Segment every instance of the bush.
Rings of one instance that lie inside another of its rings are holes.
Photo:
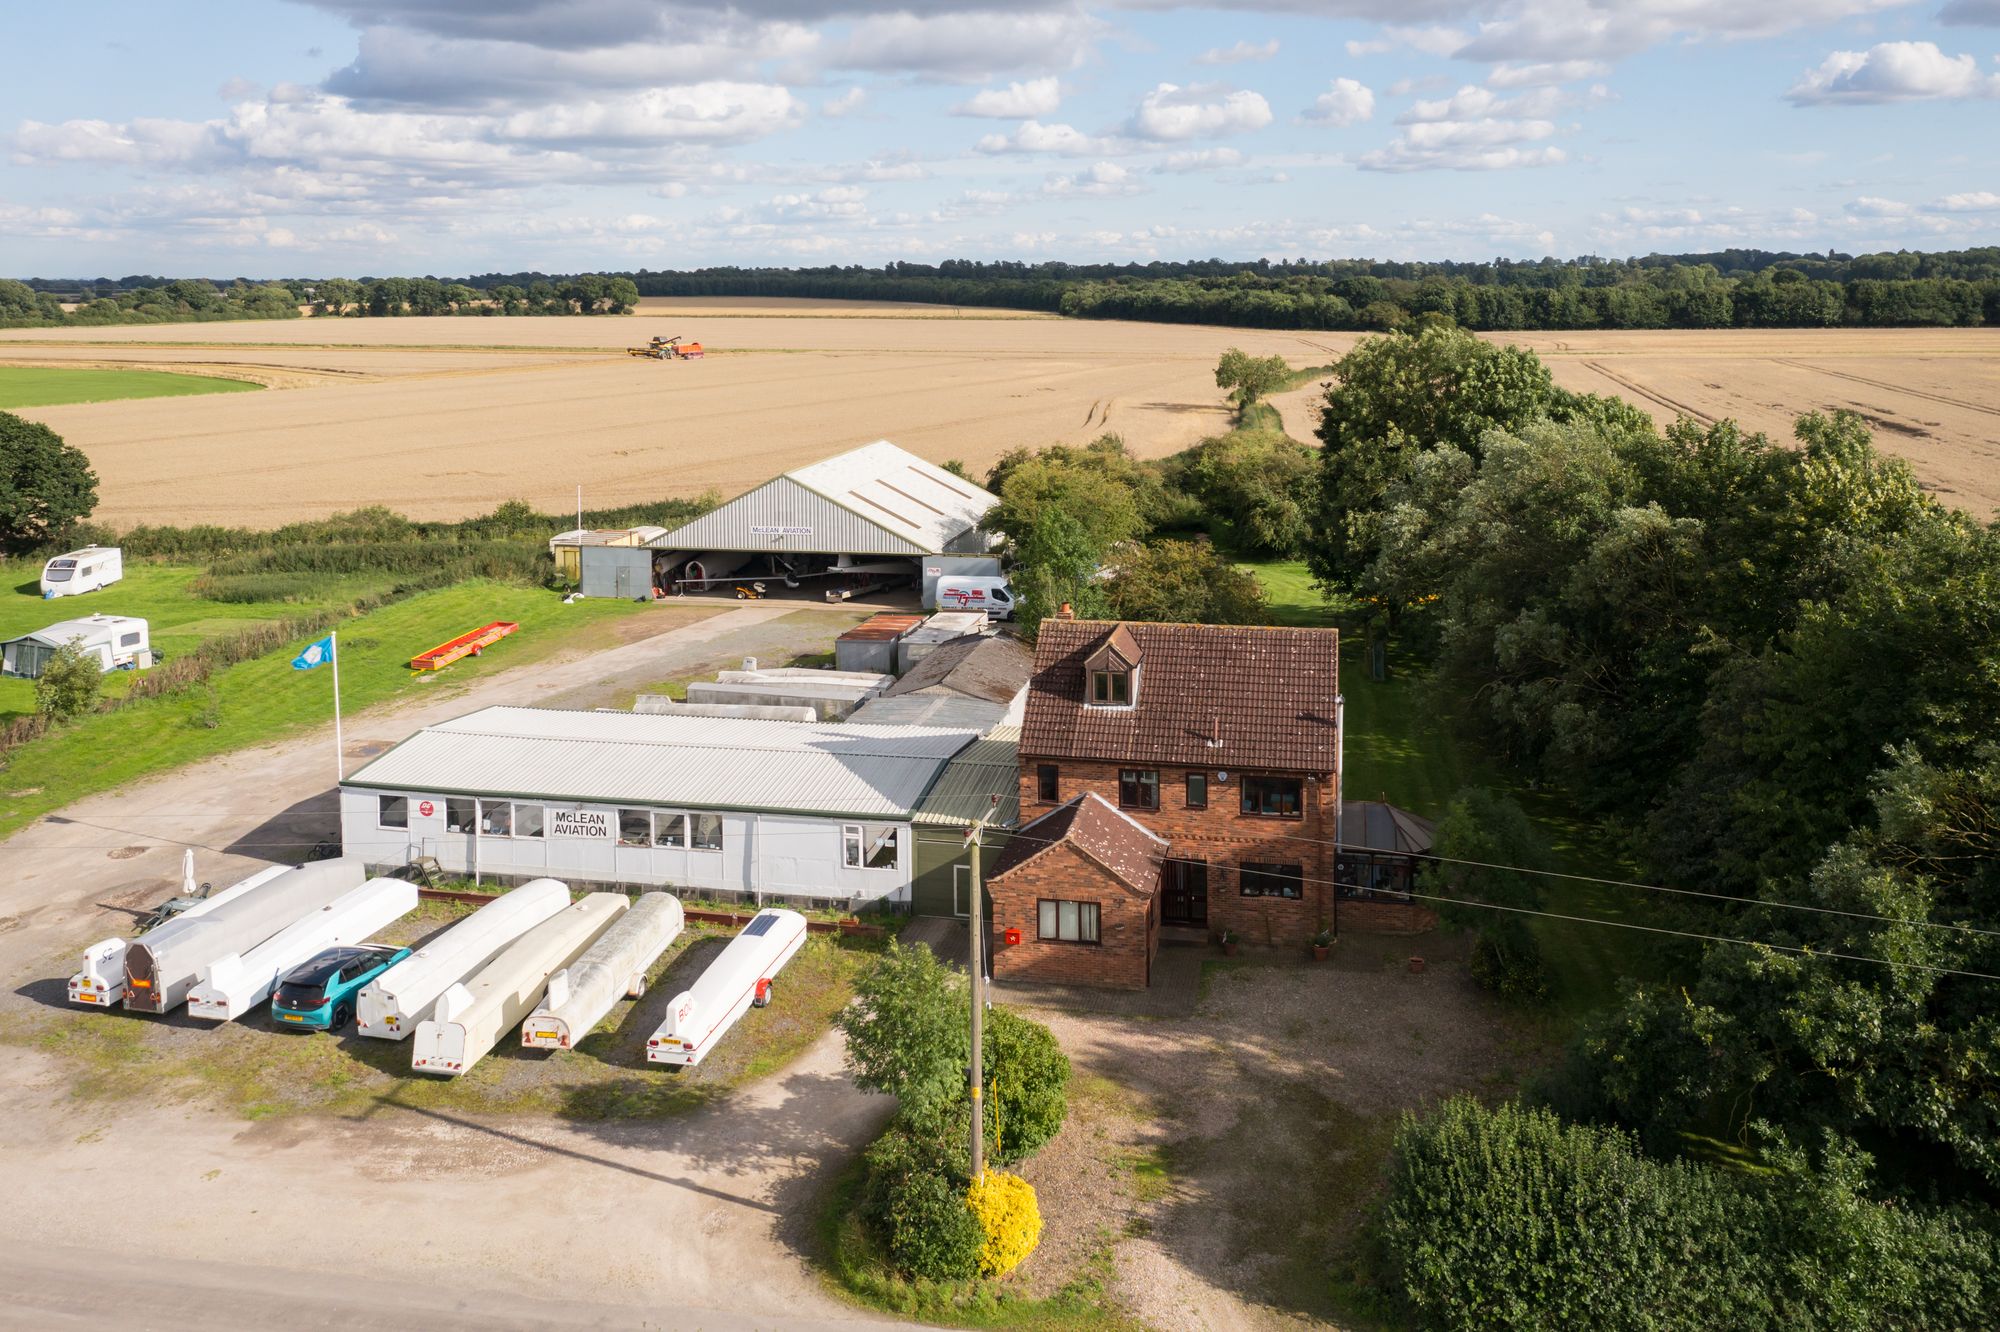
[[[988,1170],[972,1183],[968,1195],[968,1207],[982,1229],[983,1241],[978,1257],[979,1272],[986,1276],[1001,1276],[1017,1267],[1038,1245],[1042,1227],[1035,1190],[1020,1176]]]
[[[1469,971],[1475,983],[1505,999],[1523,1002],[1539,1001],[1547,997],[1548,983],[1546,967],[1540,947],[1533,934],[1521,920],[1509,918],[1481,929],[1470,958]]]
[[[1059,1132],[1067,1113],[1066,1090],[1072,1068],[1048,1027],[996,1005],[987,1015],[983,1044],[984,1072],[992,1088],[989,1139],[993,1158],[1008,1163],[1019,1161],[1040,1149]]]
[[[954,1137],[947,1118],[899,1118],[865,1154],[860,1216],[878,1233],[891,1264],[910,1277],[935,1280],[964,1280],[976,1275],[986,1236],[966,1202],[968,1149]]]
[[[96,703],[102,686],[102,670],[98,657],[72,642],[59,648],[47,662],[34,688],[38,714],[52,721],[59,721],[78,716],[90,710]]]

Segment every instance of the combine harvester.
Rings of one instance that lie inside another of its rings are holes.
[[[646,973],[683,930],[684,912],[678,897],[662,892],[642,893],[635,905],[573,964],[550,977],[546,998],[523,1023],[520,1042],[524,1048],[570,1049],[591,1032],[621,997],[636,998],[644,994]]]
[[[417,1025],[413,1051],[412,1070],[452,1077],[462,1076],[535,1008],[552,974],[572,964],[630,908],[630,900],[622,893],[592,893],[528,932],[500,953],[468,981],[450,986],[437,1002],[432,1016]]]
[[[82,969],[68,980],[68,998],[71,1003],[107,1008],[121,1001],[125,993],[125,955],[130,941],[121,937],[94,942],[84,953]],[[194,882],[192,849],[184,853],[182,895],[157,909],[150,919],[159,919],[153,934],[171,923],[197,918],[243,896],[278,877],[290,873],[294,866],[272,865],[222,891],[201,895]]]
[[[760,911],[697,980],[693,988],[678,995],[669,1006],[667,1019],[647,1042],[647,1062],[688,1066],[697,1065],[753,1004],[760,1007],[768,1004],[775,976],[796,953],[807,937],[807,922],[799,912],[773,908]]]
[[[655,359],[664,361],[701,359],[706,355],[700,342],[684,343],[679,335],[669,338],[654,336],[646,346],[626,348],[629,356]]]
[[[411,669],[417,671],[438,671],[468,656],[479,656],[483,650],[520,629],[518,622],[493,622],[447,641],[412,658],[409,663]]]
[[[570,905],[568,885],[553,879],[536,879],[498,897],[448,929],[364,988],[358,997],[356,1029],[361,1035],[393,1040],[404,1040],[427,1018],[446,989],[467,979],[513,942]]]
[[[127,945],[124,957],[124,1007],[138,1012],[165,1013],[180,1005],[212,962],[256,947],[296,921],[363,885],[367,875],[360,858],[342,858],[309,863],[268,879],[260,885],[195,917],[176,919]]]
[[[291,924],[246,952],[228,954],[211,962],[187,997],[190,1017],[225,1022],[244,1016],[268,999],[286,973],[330,947],[359,943],[417,908],[417,885],[403,879],[379,878],[368,881]]]

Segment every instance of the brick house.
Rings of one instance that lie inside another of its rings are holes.
[[[994,974],[1020,980],[1142,988],[1149,986],[1152,959],[1157,953],[1160,927],[1156,896],[1169,843],[1093,792],[1078,795],[1014,832],[986,878],[998,938],[1005,942],[1010,923],[1028,921],[1016,944],[1002,943]]]
[[[1335,926],[1332,846],[1338,793],[1338,634],[1334,630],[1075,621],[1051,618],[1041,626],[1019,748],[1021,817],[1038,822],[1086,796],[1168,842],[1151,900],[1153,930],[1200,939],[1230,928],[1249,943],[1303,947],[1318,931]],[[1047,946],[1081,942],[1043,934],[1041,901],[1098,903],[1100,920],[1118,919],[1129,927],[1116,940],[1104,933],[1096,942],[1096,962],[1071,968],[1100,983],[1140,984],[1130,907],[1097,876],[1079,873],[1067,896],[1056,896],[1055,860],[1036,874],[1036,897],[994,883],[995,976],[1047,971]],[[1024,864],[1033,864],[1031,835],[1056,842],[1030,822],[1014,835]]]

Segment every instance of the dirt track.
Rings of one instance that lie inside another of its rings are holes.
[[[127,401],[29,410],[87,452],[102,478],[100,517],[115,524],[221,522],[269,525],[375,502],[431,519],[467,516],[513,496],[562,511],[580,483],[594,506],[715,489],[732,495],[790,467],[885,436],[933,460],[960,459],[980,469],[1008,448],[1119,433],[1141,455],[1161,456],[1226,427],[1228,410],[1211,377],[1216,356],[1230,345],[1308,365],[1329,363],[1357,340],[1342,334],[1063,320],[951,309],[920,314],[884,304],[706,301],[651,302],[638,318],[418,318],[0,331],[0,362],[197,369],[258,379],[284,392]],[[2000,506],[2000,330],[1829,331],[1508,334],[1543,356],[1566,387],[1622,395],[1660,416],[1729,417],[1781,437],[1804,410],[1852,408],[1872,421],[1882,448],[1906,458],[1944,499],[1985,514]],[[695,364],[628,359],[621,349],[657,333],[701,339],[714,354]],[[1279,399],[1289,430],[1309,438],[1314,386]]]

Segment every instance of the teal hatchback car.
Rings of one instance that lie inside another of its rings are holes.
[[[354,1018],[357,995],[368,983],[412,953],[408,947],[363,944],[339,946],[324,951],[284,975],[272,998],[272,1023],[282,1029],[340,1031]]]

